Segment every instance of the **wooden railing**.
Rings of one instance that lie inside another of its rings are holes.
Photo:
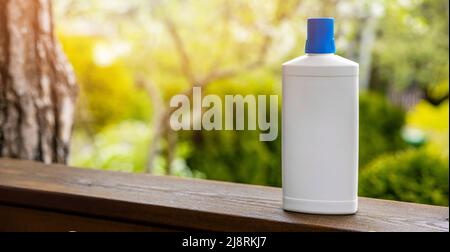
[[[283,211],[281,207],[281,189],[277,188],[200,180],[103,171],[74,168],[58,165],[46,165],[36,162],[0,159],[0,231],[165,231],[188,230],[225,231],[449,231],[449,208],[442,207],[365,198],[360,198],[360,207],[357,214],[346,216],[326,216],[302,214]]]

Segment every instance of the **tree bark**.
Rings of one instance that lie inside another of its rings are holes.
[[[0,0],[0,157],[4,157],[42,161],[46,163],[66,163],[69,152],[69,145],[75,107],[75,102],[78,91],[73,71],[64,54],[60,45],[53,32],[53,22],[50,0]]]

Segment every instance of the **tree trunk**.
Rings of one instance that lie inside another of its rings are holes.
[[[73,71],[64,54],[60,45],[53,32],[53,23],[50,0],[0,0],[0,157],[4,157],[42,161],[46,163],[66,163],[69,151],[69,145],[73,121],[76,97],[78,91]]]

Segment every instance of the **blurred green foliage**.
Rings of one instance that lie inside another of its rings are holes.
[[[375,160],[365,169],[361,172],[359,182],[359,194],[362,196],[395,200],[448,206],[449,194],[449,165],[448,158],[443,157],[439,152],[437,153],[426,148],[413,149],[393,154],[387,154]]]
[[[222,131],[194,132],[190,131],[182,134],[188,142],[192,142],[192,153],[187,157],[186,161],[189,167],[204,174],[206,178],[211,179],[263,185],[281,186],[281,153],[280,138],[272,142],[259,142],[259,131]]]
[[[425,137],[426,144],[440,151],[444,155],[448,156],[449,150],[449,103],[448,99],[437,106],[434,106],[428,102],[422,101],[407,114],[406,128],[420,131]]]
[[[205,175],[207,179],[221,180],[264,185],[281,186],[281,110],[278,111],[278,137],[275,141],[269,142],[263,142],[259,141],[260,131],[186,131],[180,132],[180,141],[189,144],[191,151],[185,158],[187,164],[193,171],[197,171]],[[270,71],[262,70],[240,75],[234,78],[213,83],[208,89],[208,93],[215,94],[222,96],[239,94],[244,96],[248,94],[255,94],[253,95],[278,93],[280,92],[278,84],[279,82]]]
[[[375,158],[384,153],[397,151],[405,147],[405,143],[401,137],[401,131],[405,121],[405,112],[400,108],[393,105],[382,96],[375,93],[364,93],[360,95],[359,120],[360,143],[359,152],[359,166],[362,168]]]
[[[108,48],[101,48],[105,45],[100,38],[89,36],[65,36],[61,35],[60,37],[66,54],[73,66],[76,74],[81,94],[78,103],[76,127],[89,127],[91,131],[96,132],[106,126],[118,123],[124,120],[130,119],[146,121],[150,120],[152,105],[148,96],[145,91],[137,88],[134,81],[133,72],[124,65],[124,61],[120,58],[114,59],[108,59]]]
[[[148,151],[148,143],[151,137],[150,135],[151,131],[148,125],[142,122],[134,121],[125,121],[118,124],[105,127],[98,133],[90,137],[83,131],[78,130],[74,132],[72,140],[72,151],[70,163],[75,164],[81,167],[85,167],[118,171],[133,172],[144,172]]]
[[[414,0],[412,1],[386,1],[385,10],[386,14],[380,21],[378,35],[378,41],[374,49],[375,78],[378,82],[372,82],[373,86],[384,86],[386,88],[394,86],[399,89],[403,89],[412,86],[420,86],[426,88],[430,88],[448,79],[449,73],[449,44],[448,33],[449,29],[448,14],[449,3],[448,0]]]

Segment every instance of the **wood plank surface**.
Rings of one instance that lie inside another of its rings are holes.
[[[54,214],[63,222],[75,223],[84,220],[99,220],[90,229],[87,225],[83,230],[114,231],[113,222],[120,226],[119,230],[147,227],[165,230],[245,231],[445,231],[449,231],[448,208],[442,207],[365,198],[361,198],[358,214],[345,216],[327,216],[304,214],[283,211],[281,207],[281,189],[277,188],[202,180],[155,176],[144,174],[134,174],[75,168],[59,165],[46,165],[37,162],[0,159],[0,220],[0,224],[13,217],[15,210],[8,214],[8,209],[20,209],[19,213],[28,217],[31,222],[38,223],[44,216]],[[27,230],[38,228],[37,224],[29,227],[17,226]],[[14,228],[13,222],[9,221],[8,227]],[[28,212],[35,209],[36,213]]]
[[[154,227],[101,219],[61,213],[56,212],[44,211],[36,209],[6,206],[0,205],[0,232],[16,231],[31,232],[100,232],[104,231],[115,232],[169,232],[174,230],[167,229],[159,227]]]

